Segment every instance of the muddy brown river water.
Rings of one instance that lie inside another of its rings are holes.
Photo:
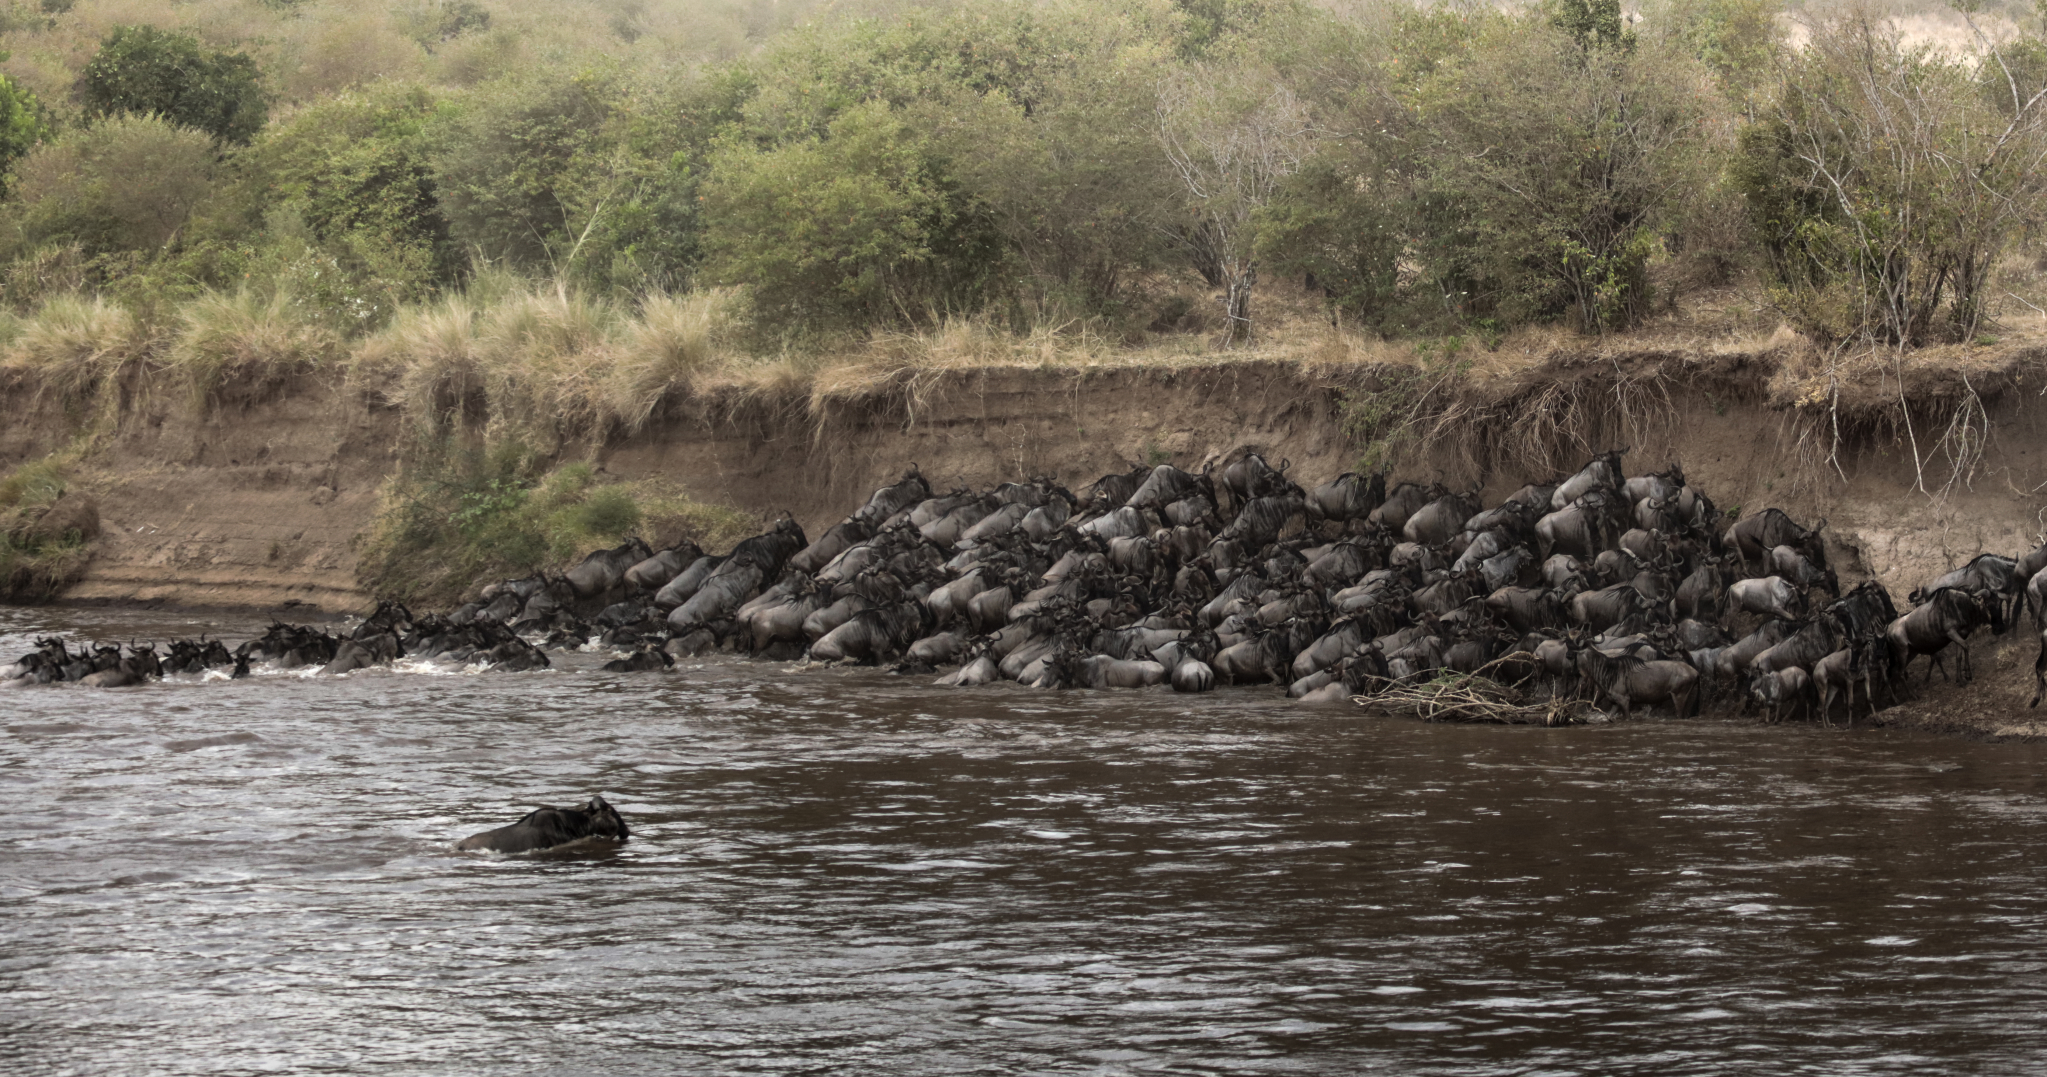
[[[687,1074],[1718,1074],[2037,1073],[2047,1062],[2047,798],[2041,747],[1696,720],[1560,730],[1435,726],[1290,705],[1274,693],[945,691],[873,670],[806,670],[721,658],[664,675],[593,672],[603,655],[574,655],[546,674],[369,671],[331,679],[288,673],[97,692],[62,687],[0,691],[0,1064],[9,1075],[310,1073]],[[545,802],[566,803],[600,791],[629,818],[635,840],[607,855],[501,858],[453,854],[449,843]],[[11,660],[39,633],[123,639],[256,631],[257,623],[117,610],[0,610],[0,654]]]

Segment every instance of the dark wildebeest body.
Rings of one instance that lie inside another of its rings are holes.
[[[673,666],[674,657],[654,644],[642,644],[626,657],[606,662],[602,668],[606,672],[616,673],[662,671]]]
[[[1822,616],[1797,628],[1791,635],[1757,655],[1750,664],[1750,669],[1772,672],[1794,667],[1810,671],[1822,659],[1839,649],[1843,636],[1833,618]]]
[[[1667,660],[1647,661],[1630,656],[1609,656],[1589,647],[1578,655],[1579,672],[1593,686],[1596,696],[1620,704],[1624,717],[1631,717],[1633,706],[1640,704],[1651,705],[1669,700],[1677,718],[1698,713],[1699,697],[1697,686],[1700,672],[1687,663]]]
[[[1476,514],[1476,509],[1469,500],[1461,495],[1448,494],[1434,500],[1414,512],[1403,524],[1401,534],[1406,540],[1428,546],[1438,546],[1448,541],[1463,530],[1466,521]]]
[[[1724,589],[1720,565],[1710,560],[1701,562],[1697,568],[1680,582],[1676,592],[1674,608],[1677,616],[1689,618],[1718,618],[1723,607]]]
[[[808,653],[812,659],[820,661],[852,661],[858,663],[885,662],[904,652],[911,644],[925,636],[930,626],[930,614],[920,603],[909,602],[904,604],[862,610],[812,644]]]
[[[1545,558],[1560,553],[1590,559],[1611,548],[1614,531],[1610,492],[1594,488],[1581,498],[1540,518],[1535,525],[1540,551]]]
[[[1299,493],[1291,493],[1259,498],[1246,502],[1237,518],[1222,532],[1225,539],[1239,539],[1253,553],[1276,540],[1289,521],[1304,512],[1304,503]]]
[[[1599,632],[1643,611],[1645,604],[1640,592],[1630,583],[1619,583],[1597,590],[1577,595],[1570,600],[1570,617],[1574,622],[1584,625],[1589,631]]]
[[[455,846],[456,850],[519,853],[539,851],[581,841],[625,842],[629,837],[629,831],[621,816],[599,795],[577,808],[544,807],[529,813],[515,823],[465,838]]]
[[[1685,485],[1685,478],[1681,467],[1673,464],[1667,471],[1627,479],[1620,487],[1631,505],[1651,499],[1666,501],[1675,498]]]
[[[343,642],[338,647],[334,658],[321,669],[322,674],[337,674],[378,665],[386,665],[406,653],[396,633],[387,632],[382,634]]]
[[[1139,509],[1162,506],[1198,494],[1212,494],[1212,484],[1205,482],[1203,477],[1194,475],[1167,464],[1161,464],[1154,468],[1134,492],[1118,506]]]
[[[660,588],[654,599],[655,605],[665,610],[672,610],[681,606],[697,592],[703,584],[728,558],[714,555],[696,559],[689,564],[672,580]]]
[[[1530,541],[1534,538],[1534,522],[1540,516],[1520,502],[1510,500],[1495,508],[1480,512],[1466,520],[1464,529],[1475,534],[1491,530],[1504,531],[1514,543]]]
[[[1926,588],[1908,595],[1908,600],[1918,604],[1925,596],[1945,588],[1967,591],[1981,602],[1993,602],[2000,607],[1998,634],[2002,634],[2003,624],[2015,620],[2013,605],[2029,581],[2018,576],[2016,560],[1987,552],[1980,554],[1963,567],[1944,574]]]
[[[1805,669],[1793,666],[1777,670],[1750,669],[1750,691],[1752,698],[1767,708],[1768,712],[1766,720],[1773,724],[1781,721],[1786,708],[1795,707],[1802,710],[1809,707],[1812,694],[1812,678]]]
[[[1152,469],[1138,465],[1128,472],[1105,475],[1085,489],[1090,502],[1101,501],[1110,506],[1120,506],[1127,503],[1150,475]]]
[[[1564,627],[1566,617],[1562,604],[1551,590],[1538,587],[1502,587],[1491,591],[1486,600],[1486,608],[1502,622],[1516,631],[1524,634],[1539,629]]]
[[[705,554],[695,542],[685,539],[672,546],[661,550],[626,571],[625,581],[628,591],[636,593],[657,591],[678,576],[685,569]]]
[[[142,684],[148,680],[163,675],[160,661],[152,645],[133,649],[127,656],[118,658],[113,664],[76,678],[84,687],[126,687]],[[118,655],[118,647],[98,649],[101,655],[110,650]]]
[[[1302,574],[1302,580],[1310,586],[1328,589],[1342,589],[1352,585],[1378,566],[1379,559],[1373,549],[1354,542],[1338,542],[1310,564]]]
[[[1597,487],[1606,487],[1617,491],[1624,482],[1621,463],[1623,450],[1613,450],[1595,457],[1582,469],[1556,486],[1550,497],[1549,509],[1553,511],[1562,509]]]
[[[875,534],[875,529],[868,521],[857,516],[849,516],[830,528],[816,540],[791,557],[788,566],[807,573],[815,573],[854,545],[871,540]]]
[[[1223,468],[1221,476],[1222,484],[1231,493],[1234,504],[1241,506],[1260,498],[1279,496],[1289,493],[1305,496],[1298,486],[1285,476],[1291,462],[1283,460],[1279,468],[1273,468],[1258,452],[1249,452]]]
[[[1819,692],[1819,713],[1823,725],[1831,725],[1830,713],[1833,700],[1837,694],[1845,694],[1848,723],[1852,728],[1854,721],[1854,684],[1858,671],[1855,667],[1856,651],[1844,647],[1829,654],[1813,665],[1811,672],[1813,683]]]
[[[593,551],[567,573],[566,578],[578,598],[588,599],[607,593],[623,584],[627,571],[653,556],[653,552],[643,540],[634,537],[611,549]]]
[[[1821,533],[1827,522],[1823,519],[1811,530],[1800,527],[1779,509],[1772,507],[1735,524],[1729,533],[1745,566],[1751,563],[1766,565],[1768,551],[1778,546],[1790,546],[1822,569],[1826,566],[1824,543]]]
[[[1394,487],[1377,508],[1368,513],[1368,521],[1395,535],[1402,533],[1407,520],[1415,513],[1445,492],[1439,484],[1428,488],[1412,482],[1403,482]]]
[[[1311,525],[1326,519],[1342,523],[1367,517],[1386,499],[1385,476],[1378,473],[1364,475],[1354,472],[1346,472],[1337,478],[1314,489],[1307,498],[1307,509]]]
[[[693,626],[731,617],[741,604],[756,595],[767,578],[764,568],[755,562],[735,554],[713,571],[689,599],[669,613],[666,620],[670,628],[683,633]]]
[[[1785,579],[1802,589],[1817,585],[1835,597],[1839,598],[1839,583],[1834,571],[1815,564],[1801,552],[1789,546],[1779,545],[1766,552],[1764,569],[1771,574]]]
[[[1727,595],[1735,608],[1743,612],[1781,619],[1796,619],[1803,615],[1805,603],[1803,594],[1787,580],[1772,576],[1738,581],[1728,588]]]
[[[1907,675],[1910,659],[1922,653],[1932,656],[1927,676],[1929,682],[1935,665],[1952,681],[1966,681],[1972,673],[1967,639],[1976,629],[1990,623],[1994,631],[2001,631],[1999,604],[1993,599],[1985,604],[1966,591],[1953,588],[1942,588],[1933,592],[1922,605],[1894,621],[1887,631],[1893,666],[1901,677]],[[1955,676],[1949,676],[1941,652],[1951,643],[1961,647],[1961,656]]]

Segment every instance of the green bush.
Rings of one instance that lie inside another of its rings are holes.
[[[847,109],[832,121],[825,135],[765,150],[735,142],[716,156],[704,193],[708,218],[705,273],[716,283],[747,286],[759,311],[771,322],[795,328],[841,328],[917,322],[977,306],[1000,260],[999,242],[985,218],[962,211],[928,143],[885,105],[875,102]]]
[[[484,258],[504,261],[516,267],[556,273],[579,252],[574,249],[597,208],[574,205],[570,198],[579,172],[607,164],[598,151],[618,94],[612,79],[596,74],[550,70],[498,80],[450,102],[434,124],[434,180],[442,211],[457,242],[475,248]]]
[[[1741,136],[1741,154],[1733,170],[1769,259],[1779,308],[1802,330],[1824,341],[1860,339],[1894,345],[1973,339],[1991,291],[1988,280],[2011,245],[2040,226],[2047,189],[2047,99],[2019,89],[2033,78],[2034,41],[2011,49],[2016,68],[1997,55],[1968,58],[1910,40],[1893,24],[1843,16],[1814,21],[1808,42],[1787,65],[1768,112]]]
[[[348,313],[350,323],[377,324],[400,303],[416,301],[457,281],[466,264],[439,204],[426,129],[441,107],[434,93],[416,86],[381,86],[330,98],[294,112],[270,128],[234,160],[220,226],[231,233],[268,235],[268,275],[288,280],[293,289],[326,306]]]
[[[52,130],[47,114],[40,101],[31,93],[4,75],[0,75],[0,194],[5,192],[5,178],[19,160],[25,156],[37,145],[50,137]]]
[[[267,104],[256,63],[248,54],[204,50],[194,36],[143,26],[121,26],[110,33],[84,71],[81,82],[87,112],[96,118],[125,113],[158,115],[175,124],[201,130],[226,143],[247,144],[265,122]]]
[[[1591,44],[1581,43],[1575,31],[1510,17],[1490,24],[1459,56],[1436,69],[1413,96],[1408,145],[1420,147],[1409,160],[1421,178],[1416,197],[1429,209],[1415,219],[1436,226],[1426,237],[1443,278],[1464,277],[1473,287],[1463,306],[1469,314],[1495,314],[1511,322],[1565,318],[1587,330],[1627,327],[1650,311],[1647,264],[1661,249],[1661,234],[1682,216],[1687,195],[1708,183],[1710,100],[1699,92],[1708,82],[1700,66],[1679,51],[1629,38],[1615,46],[1597,19],[1584,32]]]
[[[16,168],[15,197],[6,208],[16,254],[55,244],[75,244],[89,257],[124,252],[157,251],[179,236],[197,208],[213,190],[217,156],[210,136],[152,115],[118,115],[88,127],[74,129],[33,149]]]
[[[74,530],[57,537],[36,536],[29,527],[43,508],[57,501],[67,489],[64,459],[54,456],[22,464],[0,477],[0,601],[31,603],[48,601],[80,577],[90,556],[89,543]]]
[[[728,541],[746,532],[752,521],[730,511],[710,509],[646,485],[606,481],[587,463],[572,463],[549,469],[521,445],[506,442],[488,450],[478,447],[432,451],[385,485],[378,512],[360,552],[358,574],[367,590],[412,601],[450,603],[491,580],[567,568],[591,550],[614,545],[650,524],[657,530],[649,538],[691,537]]]

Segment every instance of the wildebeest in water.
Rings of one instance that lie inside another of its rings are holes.
[[[543,807],[529,813],[513,824],[476,834],[464,839],[454,847],[459,851],[480,851],[513,854],[551,849],[574,843],[625,842],[629,836],[628,828],[620,815],[600,796],[595,796],[578,808]]]

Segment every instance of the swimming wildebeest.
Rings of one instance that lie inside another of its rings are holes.
[[[595,796],[578,808],[543,807],[529,813],[515,823],[465,838],[454,847],[461,851],[483,851],[503,853],[523,853],[559,847],[574,842],[625,842],[630,835],[622,816],[600,796]]]

